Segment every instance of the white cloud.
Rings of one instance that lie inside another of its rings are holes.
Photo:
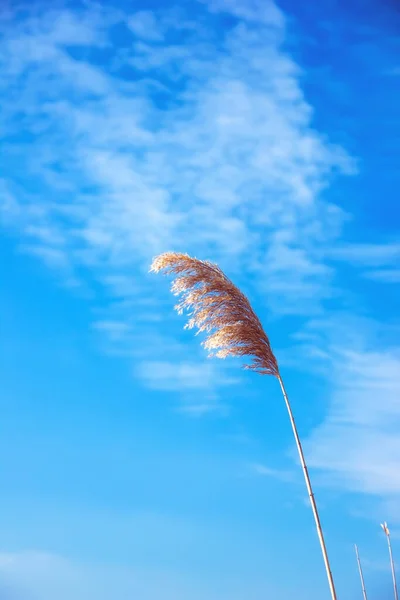
[[[110,335],[111,351],[147,360],[164,360],[153,352],[174,346],[154,307],[148,309],[140,302],[158,297],[155,284],[144,276],[153,255],[172,248],[219,261],[233,275],[244,271],[256,282],[254,294],[264,294],[263,281],[268,287],[268,305],[279,314],[308,312],[319,309],[323,299],[331,295],[332,270],[324,264],[327,247],[338,235],[345,216],[339,208],[325,201],[322,193],[336,172],[351,173],[355,165],[343,149],[331,144],[312,127],[313,108],[307,103],[300,85],[301,70],[281,46],[286,34],[285,14],[272,2],[232,2],[218,0],[197,5],[203,16],[195,20],[185,11],[119,11],[93,5],[79,13],[44,6],[8,21],[0,54],[0,86],[3,91],[2,119],[7,141],[2,145],[6,161],[0,201],[4,224],[19,235],[22,249],[35,255],[72,285],[83,278],[89,287],[94,280],[103,284],[110,306],[96,319],[104,323],[96,328]],[[188,388],[188,375],[178,366],[179,375],[173,385],[171,375],[152,381],[146,361],[138,370],[147,385],[165,389]],[[117,25],[128,42],[120,46],[110,38]],[[228,13],[234,18],[230,27],[219,28],[219,14]],[[182,362],[182,351],[176,346],[170,360]],[[152,339],[151,358],[142,354]],[[97,51],[103,52],[103,64],[99,66]],[[193,387],[200,381],[192,371]],[[215,375],[207,370],[206,380]]]
[[[397,342],[398,328],[394,322],[381,322],[354,314],[337,312],[328,316],[311,320],[293,338],[299,343],[283,354],[285,361],[290,367],[309,371],[311,376],[320,375],[317,394],[323,407],[327,406],[319,423],[303,442],[309,467],[319,470],[318,480],[321,485],[339,489],[342,493],[351,492],[351,505],[361,501],[357,494],[376,508],[366,511],[368,518],[378,519],[380,513],[393,516],[400,521],[400,513],[393,507],[397,506],[400,489],[400,477],[397,465],[400,458],[400,445],[397,440],[400,423],[400,409],[398,400],[400,393],[400,347]]]
[[[254,576],[248,579],[232,574],[218,573],[218,582],[198,573],[193,574],[189,568],[184,573],[177,569],[161,567],[149,568],[127,564],[122,566],[109,563],[93,563],[72,561],[66,556],[35,550],[20,552],[0,552],[0,587],[4,600],[82,600],[93,598],[100,600],[113,600],[117,598],[138,598],[142,600],[215,600],[233,599],[238,600],[248,593],[256,600],[260,600],[272,594],[276,597],[277,591],[265,578]],[[287,586],[288,598],[294,592]],[[220,543],[226,544],[225,537]],[[281,584],[278,589],[282,591]]]
[[[369,271],[364,275],[373,280],[384,283],[400,283],[400,269],[393,268],[395,269],[384,269]]]
[[[369,267],[377,267],[395,265],[400,261],[400,244],[396,243],[380,244],[351,244],[343,245],[330,249],[330,256],[336,259],[360,266]]]
[[[227,416],[229,413],[229,407],[225,404],[221,403],[217,397],[212,396],[208,398],[206,402],[200,400],[198,401],[193,401],[193,399],[187,401],[183,401],[178,408],[178,411],[191,417],[198,418],[211,413],[216,414],[220,416]]]
[[[216,363],[193,363],[185,362],[178,364],[164,360],[165,361],[157,361],[143,361],[140,366],[141,375],[148,381],[149,386],[155,389],[178,390],[208,389],[214,384],[216,372],[221,371]],[[230,381],[223,380],[222,375],[221,378],[222,383],[230,383]]]
[[[118,341],[126,336],[131,330],[130,325],[124,321],[119,321],[105,320],[103,321],[98,321],[94,323],[94,328],[99,331],[106,332],[112,341]]]
[[[189,360],[185,349],[161,321],[157,286],[145,274],[154,254],[173,248],[218,261],[233,276],[246,272],[253,295],[263,294],[276,314],[321,315],[324,300],[333,296],[334,264],[349,263],[374,280],[398,282],[399,244],[340,244],[342,225],[347,216],[340,207],[326,201],[324,191],[337,173],[355,173],[354,160],[313,127],[313,110],[301,88],[301,69],[283,47],[286,34],[286,15],[272,2],[213,0],[204,3],[200,19],[164,10],[121,12],[92,5],[80,13],[43,7],[7,20],[0,52],[4,172],[0,185],[0,216],[2,223],[19,237],[21,247],[39,258],[70,284],[80,279],[102,283],[108,307],[95,313],[93,328],[109,338],[108,350],[135,359],[136,373],[150,389],[183,392],[181,410],[193,415],[225,410],[219,399],[219,389],[237,382],[217,365]],[[398,427],[399,349],[367,350],[360,341],[363,323],[340,328],[342,352],[335,338],[338,318],[313,320],[302,332],[303,369],[324,365],[324,375],[331,375],[334,391],[330,413],[309,441],[311,465],[329,471],[332,481],[343,488],[392,498],[400,492]],[[119,26],[128,41],[120,47],[111,40],[113,26]],[[232,26],[217,26],[222,13],[232,15]],[[259,474],[272,475],[266,466],[259,465]],[[101,67],[95,51],[101,50],[104,62]]]
[[[129,28],[137,37],[152,41],[162,41],[164,37],[162,29],[159,24],[156,17],[152,11],[138,11],[133,17],[129,18],[127,22]]]
[[[208,4],[211,11],[229,13],[250,22],[261,23],[279,31],[285,28],[285,18],[283,13],[273,1],[269,0],[211,0]]]
[[[311,466],[327,471],[330,484],[338,486],[345,490],[371,494],[385,500],[396,497],[400,492],[400,473],[398,467],[400,459],[400,442],[398,436],[400,424],[400,347],[383,350],[378,348],[369,350],[337,350],[336,364],[331,381],[334,391],[330,410],[325,420],[312,434],[307,448]]]
[[[332,268],[326,264],[326,257],[373,269],[366,274],[373,279],[398,281],[398,272],[393,266],[400,257],[399,244],[358,244],[330,247],[339,235],[345,215],[339,208],[324,201],[322,193],[335,171],[351,172],[354,164],[342,149],[332,145],[310,125],[313,115],[300,86],[301,69],[281,47],[287,30],[284,13],[272,2],[235,2],[216,0],[205,5],[204,20],[194,24],[189,15],[174,21],[167,11],[122,13],[91,8],[78,16],[72,12],[43,9],[41,13],[9,22],[1,52],[1,85],[5,94],[2,109],[5,130],[11,141],[3,143],[3,153],[7,158],[0,196],[4,223],[17,229],[24,248],[72,281],[82,267],[103,284],[111,302],[105,314],[98,316],[95,329],[108,335],[113,351],[138,357],[136,374],[152,389],[189,392],[207,391],[207,401],[184,400],[182,409],[195,415],[219,407],[218,388],[235,382],[213,364],[182,361],[184,349],[157,325],[161,318],[154,307],[145,305],[157,292],[142,276],[154,254],[173,247],[218,260],[233,273],[244,270],[257,280],[259,294],[265,281],[271,306],[280,314],[287,312],[308,313],[331,293]],[[374,412],[371,389],[383,390],[383,377],[362,364],[363,374],[355,376],[356,394],[342,371],[326,435],[324,443],[339,432],[343,439],[364,443],[385,405],[390,416],[394,403],[386,397]],[[117,24],[133,36],[125,49],[110,46],[110,27]],[[215,39],[215,19],[222,11],[238,18],[237,24]],[[371,424],[336,423],[338,410],[347,415],[350,407]],[[93,47],[106,48],[109,55],[101,69],[91,57]],[[307,353],[329,361],[329,352],[311,341]],[[331,445],[319,462],[339,464]],[[360,356],[352,353],[344,362],[360,369]],[[86,46],[86,53],[74,59],[68,48]],[[177,27],[187,32],[185,45],[173,37]],[[358,472],[350,461],[334,468]],[[153,354],[168,347],[171,360]],[[393,368],[386,354],[376,361]],[[150,340],[152,356],[142,355]],[[383,434],[380,429],[373,432],[379,442]],[[353,446],[354,466],[360,461]],[[368,372],[368,388],[363,382]]]
[[[329,182],[332,171],[352,168],[343,150],[328,144],[311,126],[312,111],[300,90],[298,65],[280,48],[280,37],[267,31],[284,34],[285,18],[273,2],[264,5],[219,2],[210,5],[211,12],[227,11],[242,19],[217,43],[213,35],[213,15],[208,16],[210,28],[199,23],[196,30],[192,25],[186,43],[154,44],[132,37],[131,49],[108,49],[114,56],[101,68],[90,61],[90,51],[78,60],[71,56],[66,46],[79,45],[86,38],[88,45],[109,45],[107,26],[118,18],[113,14],[86,11],[83,18],[65,11],[55,17],[50,13],[10,24],[2,51],[2,83],[9,99],[2,108],[7,131],[20,137],[5,149],[20,162],[41,193],[28,193],[19,172],[9,168],[9,176],[22,211],[20,232],[29,239],[30,249],[37,243],[43,255],[54,249],[54,242],[37,234],[45,226],[56,237],[63,237],[63,250],[73,264],[107,272],[107,276],[122,276],[127,269],[143,267],[155,253],[173,247],[208,256],[257,273],[267,271],[273,280],[272,291],[283,301],[289,289],[311,286],[313,296],[327,284],[330,272],[323,266],[320,244],[332,224],[341,221],[340,211],[320,200],[320,192]],[[175,30],[166,12],[118,15],[120,26],[128,25],[136,36],[167,26],[171,36]],[[132,65],[146,73],[122,77],[119,69]],[[261,236],[269,241],[266,248],[261,242]]]
[[[261,476],[274,478],[280,480],[284,482],[294,482],[294,475],[293,473],[283,469],[272,468],[266,465],[259,463],[257,463],[250,466],[251,470],[255,473]]]
[[[218,0],[203,4],[202,18],[195,21],[185,13],[177,19],[167,11],[122,12],[92,7],[79,14],[42,7],[40,13],[9,20],[0,54],[0,84],[4,93],[2,116],[8,141],[3,142],[5,161],[0,203],[4,224],[19,234],[22,246],[73,282],[79,276],[102,283],[109,307],[95,317],[95,329],[108,335],[112,351],[135,357],[138,375],[152,389],[191,392],[208,390],[206,402],[183,401],[183,410],[197,414],[219,406],[218,388],[236,382],[212,364],[187,361],[184,349],[161,322],[156,285],[144,275],[153,254],[169,249],[179,249],[219,261],[231,274],[248,273],[254,295],[267,293],[269,305],[278,313],[311,314],[332,292],[333,268],[326,263],[328,258],[376,269],[368,274],[376,279],[397,279],[392,264],[399,256],[398,244],[335,246],[346,216],[340,208],[325,201],[323,192],[336,173],[354,173],[354,161],[312,127],[313,110],[301,90],[301,69],[282,47],[286,34],[286,15],[272,2],[234,2]],[[118,25],[130,41],[123,47],[111,43],[111,28]],[[228,13],[238,20],[222,31],[217,25],[220,13]],[[326,362],[328,351],[311,341],[309,350]],[[104,50],[104,64],[100,67],[92,48]],[[185,44],[176,30],[185,31]]]
[[[240,382],[240,378],[231,376],[219,362],[190,362],[159,360],[142,360],[137,366],[135,372],[145,383],[149,389],[178,392],[182,395],[180,411],[192,416],[201,416],[207,413],[216,411],[223,414],[227,413],[227,407],[220,402],[219,395],[219,388],[236,384]]]
[[[54,600],[81,600],[94,597],[98,600],[109,600],[119,597],[140,598],[144,600],[155,600],[159,598],[162,589],[162,597],[168,599],[199,599],[207,597],[199,581],[195,587],[181,575],[155,570],[149,571],[126,567],[96,564],[79,564],[57,555],[35,551],[0,554],[0,582],[8,587],[10,600]]]

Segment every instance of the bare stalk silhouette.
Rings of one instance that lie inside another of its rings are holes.
[[[364,600],[367,600],[367,596],[366,591],[361,563],[360,559],[357,545],[355,543],[355,550],[358,566],[359,573],[360,577],[363,595]]]
[[[390,561],[392,576],[394,592],[394,596],[395,600],[398,600],[398,595],[396,578],[395,567],[392,552],[390,537],[390,532],[388,528],[386,521],[385,523],[381,524],[381,526],[384,532],[387,539],[389,553]]]
[[[251,369],[263,375],[272,375],[278,379],[287,409],[303,472],[322,553],[332,599],[336,600],[336,593],[319,516],[303,451],[290,403],[279,370],[277,361],[271,348],[269,340],[258,318],[245,295],[231,282],[218,266],[210,262],[196,259],[181,253],[167,252],[156,257],[149,270],[156,273],[163,272],[176,277],[172,285],[172,292],[181,298],[175,308],[181,315],[185,309],[190,310],[190,318],[185,328],[197,328],[199,332],[206,332],[207,336],[203,344],[213,357],[224,358],[230,356],[250,357],[251,361],[244,365],[244,369]]]

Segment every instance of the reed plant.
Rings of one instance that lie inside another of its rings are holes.
[[[367,600],[367,596],[365,584],[364,579],[363,572],[360,559],[357,545],[355,543],[355,550],[358,568],[361,584],[363,596],[363,600]]]
[[[181,298],[175,308],[181,314],[188,309],[190,318],[185,327],[190,329],[195,328],[206,335],[203,345],[213,357],[224,358],[231,356],[250,358],[243,366],[262,375],[272,375],[278,380],[290,421],[311,506],[324,563],[332,600],[337,600],[336,592],[318,511],[300,439],[292,410],[275,355],[261,323],[246,297],[230,280],[217,265],[210,262],[193,258],[186,254],[171,252],[167,252],[156,257],[151,266],[150,271],[174,276],[172,292]]]
[[[388,526],[386,522],[384,522],[381,526],[385,534],[387,540],[390,562],[394,592],[394,596],[395,600],[398,600],[398,594],[396,576],[395,567],[394,563],[392,550],[390,536],[390,532]]]

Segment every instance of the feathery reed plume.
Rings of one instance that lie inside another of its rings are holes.
[[[355,543],[355,550],[358,566],[363,595],[363,600],[367,600],[367,596],[366,591],[361,563],[360,559],[357,545]]]
[[[384,532],[387,539],[389,553],[393,584],[394,592],[394,596],[395,600],[398,600],[398,595],[396,577],[395,568],[392,551],[390,537],[390,532],[388,526],[386,522],[384,522],[381,526]]]
[[[336,593],[318,512],[300,440],[291,407],[279,370],[277,361],[271,348],[269,340],[259,320],[246,297],[227,277],[218,266],[208,261],[199,260],[183,253],[167,252],[156,257],[149,270],[156,273],[161,272],[176,276],[171,288],[174,294],[181,296],[181,301],[175,307],[180,314],[187,308],[191,313],[186,328],[197,328],[199,332],[206,332],[207,336],[203,344],[210,354],[222,358],[230,356],[250,357],[250,361],[243,366],[247,369],[251,369],[261,374],[275,376],[279,382],[287,409],[299,456],[311,505],[329,584],[332,600],[336,600]]]

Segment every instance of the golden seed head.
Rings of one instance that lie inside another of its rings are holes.
[[[190,311],[190,318],[186,326],[188,328],[195,328],[208,334],[202,345],[209,350],[211,355],[223,358],[230,356],[250,356],[252,361],[243,367],[264,374],[279,376],[278,365],[267,336],[259,320],[246,297],[226,276],[218,266],[208,261],[203,261],[181,253],[168,252],[155,257],[149,271],[157,273],[161,271],[175,276],[172,286],[173,293],[180,296],[180,301],[175,307],[180,314],[186,309]]]

